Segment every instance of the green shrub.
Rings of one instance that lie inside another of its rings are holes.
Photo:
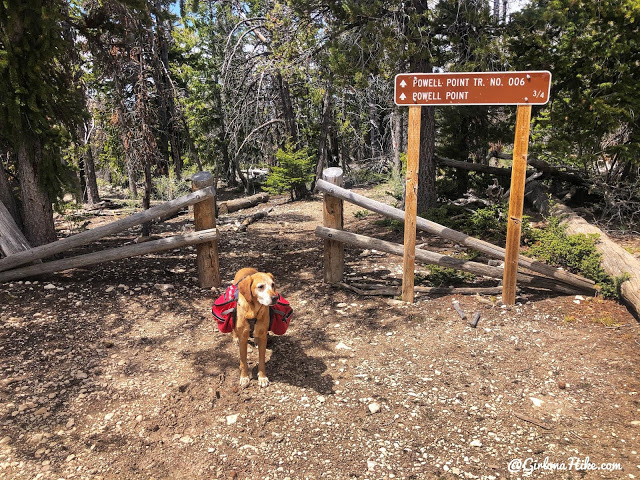
[[[309,153],[309,149],[305,148],[295,151],[291,145],[287,145],[284,150],[280,148],[276,154],[276,158],[278,165],[271,167],[271,170],[266,179],[263,189],[268,192],[274,194],[280,194],[286,192],[290,193],[292,200],[303,198],[308,193],[307,183],[313,182],[315,166],[315,157]]]
[[[464,207],[451,204],[446,204],[439,207],[430,209],[421,214],[422,217],[472,236],[503,245],[506,241],[507,227],[508,204],[498,204],[470,211]],[[531,238],[531,229],[528,215],[523,215],[521,229],[521,243],[527,243]]]
[[[473,281],[475,278],[474,274],[457,270],[456,269],[431,265],[429,267],[430,273],[427,278],[428,282],[434,287],[447,286],[453,286],[462,284]]]
[[[551,217],[546,228],[534,231],[534,243],[526,254],[548,262],[553,265],[564,268],[574,273],[579,274],[596,282],[601,288],[602,296],[609,298],[619,298],[619,287],[626,280],[626,276],[618,277],[611,277],[601,266],[601,253],[595,248],[599,237],[595,234],[586,235],[582,234],[570,235],[566,233],[566,225],[561,225],[559,217]]]

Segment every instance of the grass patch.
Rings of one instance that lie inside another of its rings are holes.
[[[532,231],[534,243],[526,254],[535,257],[557,267],[561,267],[595,281],[601,288],[602,295],[606,298],[620,299],[620,286],[629,276],[612,277],[608,275],[601,265],[602,254],[597,250],[598,235],[593,234],[589,235],[580,234],[570,235],[566,233],[566,226],[561,225],[559,217],[551,217],[545,229]]]

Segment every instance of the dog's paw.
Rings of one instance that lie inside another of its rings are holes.
[[[240,377],[240,379],[239,383],[241,388],[245,388],[248,386],[250,382],[250,378],[248,377]]]
[[[267,387],[269,384],[269,379],[266,377],[259,377],[258,380],[259,386],[262,387]]]

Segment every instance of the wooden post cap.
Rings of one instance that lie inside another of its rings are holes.
[[[342,182],[343,170],[338,167],[330,167],[323,170],[323,178],[324,180],[333,184],[341,184]]]
[[[214,181],[213,175],[209,172],[205,171],[195,173],[191,178],[194,190],[205,188],[213,185]]]

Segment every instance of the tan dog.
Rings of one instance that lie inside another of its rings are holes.
[[[243,268],[236,273],[233,283],[238,285],[239,295],[237,305],[237,316],[233,333],[234,341],[239,344],[240,358],[240,386],[244,388],[249,385],[250,380],[247,359],[247,343],[252,332],[259,351],[259,363],[258,382],[261,387],[269,386],[269,381],[266,375],[265,366],[265,358],[270,319],[269,307],[277,302],[278,296],[272,274],[259,272],[252,268]]]

